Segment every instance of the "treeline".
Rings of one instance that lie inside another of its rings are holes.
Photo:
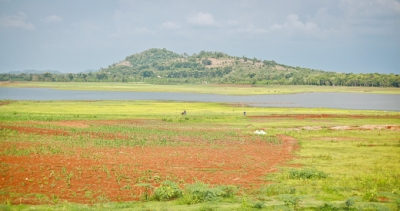
[[[0,81],[23,81],[58,82],[137,82],[160,83],[200,83],[206,81],[210,83],[254,84],[265,85],[305,85],[348,86],[363,86],[386,87],[400,87],[400,76],[393,74],[380,74],[376,73],[366,74],[338,73],[332,73],[330,72],[306,75],[297,73],[283,73],[277,74],[271,73],[253,74],[255,73],[243,74],[235,77],[228,75],[232,72],[233,68],[226,67],[222,68],[213,68],[205,70],[197,70],[191,71],[183,69],[168,71],[167,77],[156,76],[156,73],[150,70],[145,70],[133,72],[117,73],[109,73],[103,72],[70,74],[54,74],[50,73],[38,74],[0,74]]]

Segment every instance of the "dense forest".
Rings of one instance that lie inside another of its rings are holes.
[[[362,73],[358,74],[329,72],[320,70],[316,70],[307,68],[295,67],[279,64],[272,60],[263,60],[255,58],[239,57],[230,56],[221,52],[211,52],[201,51],[200,53],[191,55],[185,54],[179,54],[163,49],[150,49],[143,52],[131,55],[127,57],[122,61],[113,64],[94,72],[73,74],[75,73],[61,74],[47,72],[39,74],[30,73],[8,74],[0,74],[0,81],[33,81],[66,82],[72,81],[77,82],[140,82],[164,84],[181,83],[224,83],[228,84],[281,85],[315,85],[338,86],[365,86],[388,87],[400,87],[400,76],[396,74]]]

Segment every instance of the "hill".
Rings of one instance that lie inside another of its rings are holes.
[[[252,84],[261,83],[265,84],[276,83],[281,83],[277,80],[297,80],[301,74],[301,79],[306,75],[323,73],[323,71],[297,67],[293,67],[277,63],[272,60],[266,60],[262,61],[256,58],[239,57],[231,56],[221,52],[211,52],[201,51],[200,53],[191,55],[183,54],[181,55],[165,49],[153,49],[155,48],[129,56],[124,60],[113,64],[106,68],[101,69],[99,72],[105,75],[118,76],[122,77],[128,81],[133,78],[137,80],[143,80],[156,82],[193,82],[230,83],[241,83]]]
[[[149,83],[206,83],[255,84],[267,85],[271,84],[278,85],[308,85],[349,86],[386,86],[399,87],[400,83],[400,76],[392,74],[358,74],[329,72],[325,71],[299,67],[294,67],[278,63],[272,60],[262,60],[255,58],[239,57],[231,56],[222,52],[210,52],[202,51],[197,54],[190,55],[184,54],[181,55],[165,49],[157,49],[153,48],[140,53],[129,56],[124,60],[113,64],[108,67],[100,70],[98,75],[98,80],[121,81],[145,81]]]
[[[222,52],[211,52],[203,51],[191,55],[185,54],[180,54],[164,49],[159,49],[153,48],[148,50],[128,56],[123,60],[110,65],[97,71],[64,74],[60,74],[48,72],[40,74],[0,74],[0,81],[49,81],[104,82],[141,82],[163,84],[188,83],[208,83],[231,84],[274,85],[314,85],[337,86],[363,86],[386,87],[400,87],[400,76],[395,74],[363,73],[358,74],[329,72],[307,68],[296,67],[280,64],[272,60],[264,60],[253,58],[231,56]]]

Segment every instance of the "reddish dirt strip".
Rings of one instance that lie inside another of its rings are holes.
[[[354,115],[348,114],[350,115],[344,114],[292,114],[294,115],[289,114],[287,115],[280,115],[252,116],[248,116],[248,118],[264,118],[266,119],[283,118],[306,119],[330,118],[346,118],[365,119],[400,119],[400,115]]]
[[[14,130],[22,133],[31,134],[44,135],[65,136],[89,135],[92,138],[101,138],[109,140],[117,139],[128,139],[128,137],[117,133],[112,133],[86,132],[82,132],[78,134],[74,134],[70,132],[62,130],[43,128],[28,127],[20,126],[0,125],[0,129],[5,129]],[[66,125],[61,125],[64,126]]]

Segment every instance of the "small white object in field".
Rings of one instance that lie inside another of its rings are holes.
[[[257,130],[253,133],[255,134],[264,135],[267,133],[265,131],[261,130]]]

